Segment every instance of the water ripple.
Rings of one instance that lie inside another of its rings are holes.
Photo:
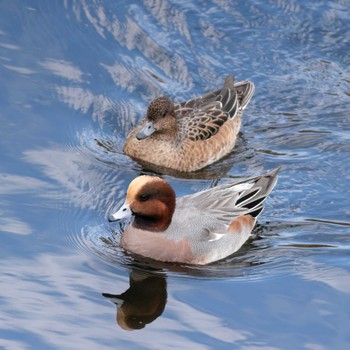
[[[310,259],[324,253],[330,249],[340,249],[345,252],[350,250],[350,244],[344,244],[339,236],[339,244],[334,243],[334,237],[320,234],[314,242],[310,242],[309,234],[314,228],[313,224],[308,220],[303,223],[289,222],[283,222],[271,224],[258,225],[255,232],[258,236],[244,245],[239,252],[221,261],[205,266],[193,266],[181,264],[164,263],[126,253],[119,245],[120,235],[127,223],[120,223],[114,228],[106,223],[93,226],[85,226],[81,229],[80,235],[71,234],[69,239],[77,249],[94,255],[111,266],[121,266],[127,269],[150,271],[164,275],[185,278],[238,278],[243,281],[256,281],[269,278],[279,278],[295,264],[297,260],[307,255]],[[305,233],[301,234],[304,228]]]

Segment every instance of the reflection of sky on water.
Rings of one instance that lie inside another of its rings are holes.
[[[9,213],[5,213],[6,217],[0,217],[0,225],[3,232],[11,233],[15,234],[26,235],[31,234],[33,231],[30,225],[26,223],[15,217],[11,217]],[[1,208],[1,204],[0,202],[0,206]]]
[[[296,275],[297,274],[310,281],[318,281],[326,284],[336,290],[343,293],[350,293],[350,273],[345,270],[340,268],[332,267],[322,264],[313,262],[312,260],[308,261],[306,259],[304,267],[301,271],[296,271]]]
[[[81,83],[84,81],[83,78],[83,72],[77,67],[72,63],[67,61],[61,60],[50,59],[46,59],[41,63],[42,67],[48,70],[54,74],[60,77],[65,78],[74,82]]]
[[[115,322],[114,305],[103,298],[100,292],[111,291],[120,293],[128,289],[128,275],[107,269],[102,273],[98,262],[91,261],[83,254],[67,255],[63,256],[40,254],[35,260],[17,259],[8,259],[3,267],[2,290],[3,309],[2,328],[22,332],[37,339],[37,345],[73,349],[78,343],[80,347],[95,348],[99,343],[91,333],[92,328],[104,339],[106,346],[113,344],[116,333],[121,345],[132,341],[135,348],[144,346],[148,348],[161,349],[175,347],[202,349],[214,339],[220,344],[246,344],[245,349],[265,349],[266,344],[254,342],[258,334],[266,336],[269,328],[264,313],[268,311],[279,320],[281,327],[291,324],[297,329],[305,324],[312,322],[323,330],[327,336],[331,330],[322,320],[327,317],[333,320],[335,327],[348,318],[346,312],[340,304],[350,292],[349,285],[350,274],[343,269],[327,267],[311,262],[296,273],[304,277],[306,285],[295,284],[296,277],[279,277],[272,282],[258,281],[259,296],[253,282],[248,293],[246,282],[233,281],[230,288],[221,289],[222,283],[216,280],[198,280],[178,279],[170,281],[168,287],[168,301],[163,315],[147,326],[144,331],[126,332],[118,328]],[[245,291],[252,297],[251,304],[242,305],[240,297]],[[272,338],[285,337],[277,328],[276,333]],[[12,285],[13,275],[17,276],[16,285]],[[284,291],[286,287],[293,288],[287,295]],[[19,339],[17,348],[23,348],[23,343]],[[319,319],[312,318],[316,311],[319,315]],[[315,286],[319,284],[318,290],[315,294]],[[335,296],[339,299],[340,303],[335,302]],[[199,285],[202,293],[197,293]],[[207,305],[203,300],[211,300]],[[311,342],[305,337],[305,343]],[[252,311],[255,319],[251,320]]]
[[[16,196],[19,197],[26,195],[34,195],[41,191],[43,192],[52,190],[53,186],[50,184],[32,177],[16,175],[7,173],[0,173],[0,194],[3,198],[0,202],[0,224],[1,230],[5,232],[23,235],[27,235],[32,233],[33,229],[30,224],[21,219],[21,212],[22,208],[19,206],[10,207],[11,199]]]
[[[92,166],[89,158],[83,158],[78,150],[58,146],[58,147],[50,149],[41,149],[29,150],[25,152],[24,158],[27,162],[37,165],[41,167],[46,177],[56,182],[56,189],[53,194],[45,191],[41,192],[42,197],[52,198],[56,201],[67,201],[80,208],[86,208],[95,209],[101,206],[107,201],[112,201],[119,187],[123,182],[114,177],[109,179],[110,174],[103,174],[99,169]]]
[[[92,273],[89,261],[83,256],[51,256],[42,254],[33,262],[20,260],[15,262],[10,260],[5,268],[6,273],[3,283],[10,288],[3,289],[2,296],[7,303],[3,311],[6,316],[3,328],[24,330],[28,333],[38,337],[45,344],[67,349],[74,348],[78,343],[80,347],[90,348],[95,345],[95,341],[91,335],[91,329],[97,329],[100,336],[107,340],[116,332],[113,307],[103,299],[100,293],[101,289],[115,290],[118,286],[123,289],[127,283],[126,278],[117,275],[109,276],[103,274],[99,276]],[[172,301],[169,309],[171,313],[175,312],[182,322],[176,322],[166,317],[157,323],[157,328],[151,327],[148,333],[142,336],[139,340],[141,344],[156,348],[168,348],[171,344],[179,346],[192,346],[199,349],[199,345],[191,342],[186,336],[186,332],[199,332],[226,342],[230,342],[246,338],[238,331],[234,331],[226,327],[219,318],[194,309],[179,301]],[[178,333],[175,337],[156,337],[159,331],[163,332]],[[118,339],[126,341],[132,337],[129,333],[118,332]],[[10,289],[13,272],[20,278],[20,282]],[[100,328],[100,321],[105,318],[110,319],[108,325]],[[75,266],[75,270],[71,270],[69,266]],[[72,315],[72,307],[76,311]],[[19,315],[15,319],[13,315]]]
[[[1,286],[0,347],[11,349],[47,348],[72,349],[78,347],[92,349],[128,348],[169,349],[173,348],[266,350],[271,349],[347,349],[349,345],[349,195],[349,100],[348,7],[346,2],[333,1],[309,3],[296,0],[235,2],[222,1],[188,2],[156,1],[113,2],[91,0],[47,3],[33,0],[28,7],[16,0],[0,3],[0,176]],[[199,270],[187,267],[166,267],[168,300],[163,313],[141,331],[125,332],[115,323],[115,305],[100,293],[121,294],[129,288],[129,266],[134,260],[118,247],[121,227],[108,225],[105,218],[110,209],[123,199],[128,184],[143,168],[121,153],[126,135],[145,113],[149,100],[162,93],[182,101],[220,86],[227,73],[234,73],[238,80],[251,79],[256,85],[256,92],[246,111],[237,148],[223,161],[191,177],[166,176],[180,196],[234,179],[258,174],[283,164],[278,185],[267,202],[257,230],[262,235],[228,260]]]

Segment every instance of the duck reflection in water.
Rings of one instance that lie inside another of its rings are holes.
[[[167,299],[167,286],[165,277],[160,275],[156,275],[135,270],[130,272],[129,280],[130,286],[123,294],[115,294],[102,293],[102,295],[112,301],[116,306],[116,320],[119,326],[125,330],[131,330],[142,329],[148,324],[152,322],[163,313]]]

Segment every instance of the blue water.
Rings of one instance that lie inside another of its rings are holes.
[[[350,197],[349,193],[350,155],[350,28],[349,1],[198,1],[111,1],[107,0],[57,1],[0,1],[0,254],[1,276],[0,349],[239,349],[246,350],[305,349],[309,350],[350,349]],[[121,152],[127,134],[143,116],[150,100],[163,93],[181,101],[220,87],[226,75],[233,73],[238,81],[248,79],[256,84],[256,92],[245,112],[242,129],[237,146],[224,160],[189,176],[164,175],[179,194],[184,195],[234,179],[256,175],[282,165],[278,184],[268,200],[256,230],[260,238],[245,245],[238,253],[223,261],[206,267],[190,267],[136,260],[118,247],[120,227],[107,224],[107,213],[123,199],[129,182],[140,173],[148,172]],[[115,295],[126,299],[127,326],[116,319]],[[123,328],[141,328],[132,332]]]

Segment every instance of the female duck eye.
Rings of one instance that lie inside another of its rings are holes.
[[[145,194],[141,194],[143,195],[140,195],[139,199],[142,201],[145,201],[149,199],[149,195]]]
[[[167,114],[165,111],[162,116],[165,117]]]

